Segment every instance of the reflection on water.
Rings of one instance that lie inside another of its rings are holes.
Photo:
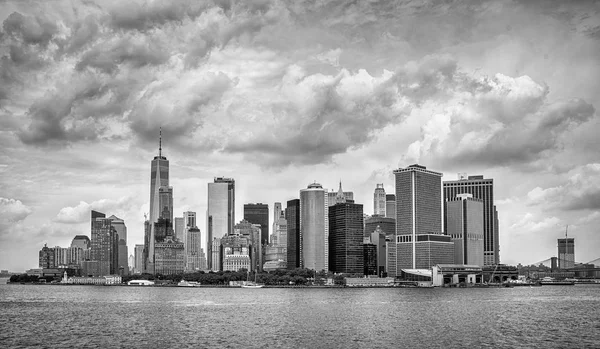
[[[188,288],[19,285],[0,285],[0,342],[2,347],[53,347],[57,348],[81,346],[156,347],[256,347],[273,348],[312,347],[317,348],[410,347],[600,347],[600,315],[600,286],[589,285],[486,289],[268,289]]]

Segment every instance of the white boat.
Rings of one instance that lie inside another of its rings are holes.
[[[153,281],[145,280],[132,280],[128,282],[128,285],[133,286],[153,286],[155,283]]]
[[[247,280],[243,283],[241,287],[244,288],[261,288],[265,286],[262,284],[258,284],[256,281],[256,279],[257,275],[255,271],[255,278],[254,282],[249,281]],[[249,274],[249,270],[247,276],[248,279]]]
[[[178,285],[176,286],[183,287],[197,287],[201,286],[201,283],[193,281],[187,281],[183,279],[178,283]]]

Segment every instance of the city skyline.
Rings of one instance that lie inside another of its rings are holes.
[[[1,62],[0,107],[0,268],[18,271],[35,267],[40,246],[68,246],[75,235],[89,235],[89,211],[94,209],[126,221],[129,252],[144,239],[144,213],[150,213],[148,164],[157,154],[157,134],[162,126],[164,155],[169,159],[169,186],[173,186],[173,217],[181,217],[185,211],[196,211],[203,240],[206,235],[207,185],[216,177],[230,177],[236,180],[235,217],[243,217],[243,204],[261,202],[270,205],[298,198],[298,191],[315,181],[332,190],[338,187],[339,179],[370,215],[376,184],[383,183],[386,193],[394,193],[393,170],[417,163],[444,174],[442,181],[456,180],[458,172],[494,178],[494,198],[499,214],[500,263],[529,264],[557,255],[557,242],[569,224],[569,237],[575,238],[577,263],[600,258],[600,184],[599,131],[600,80],[598,27],[598,3],[567,4],[529,2],[428,5],[424,6],[334,2],[298,5],[292,3],[232,4],[232,8],[184,3],[140,6],[111,3],[37,3],[3,2],[0,6],[0,56],[7,58]]]

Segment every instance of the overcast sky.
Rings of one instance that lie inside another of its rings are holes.
[[[576,238],[576,262],[587,262],[600,257],[600,70],[600,2],[462,2],[434,5],[429,2],[357,1],[257,1],[253,3],[222,1],[131,2],[113,1],[1,1],[0,10],[0,268],[19,271],[38,266],[38,251],[43,245],[68,247],[75,234],[89,234],[89,210],[94,209],[123,218],[128,228],[130,254],[134,245],[143,243],[143,214],[149,210],[150,162],[158,150],[158,129],[162,126],[164,155],[170,160],[176,217],[186,210],[198,211],[200,229],[204,235],[208,183],[217,175],[236,179],[236,222],[242,218],[244,202],[275,203],[297,198],[300,189],[315,181],[336,190],[340,179],[368,215],[373,213],[373,190],[381,182],[389,194],[394,192],[392,169],[418,163],[445,174],[443,180],[455,180],[458,172],[494,178],[500,225],[501,263],[533,263],[556,255],[557,240],[569,224],[569,235]]]

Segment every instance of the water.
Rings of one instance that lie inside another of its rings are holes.
[[[600,347],[600,286],[593,285],[526,287],[489,289],[300,289],[261,289],[71,286],[33,285],[5,285],[0,285],[0,347],[47,347],[51,348],[84,347],[229,348],[306,348],[457,347],[520,347],[539,348]]]

